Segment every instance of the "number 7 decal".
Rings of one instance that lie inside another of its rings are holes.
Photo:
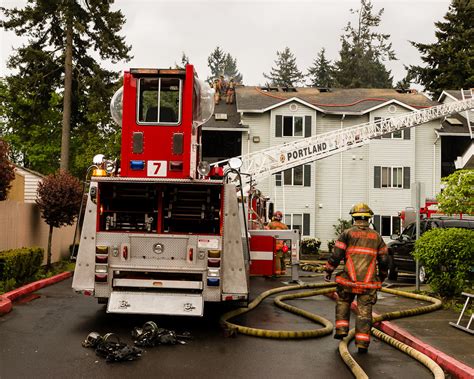
[[[167,175],[167,161],[147,161],[147,176],[152,177],[166,177]]]

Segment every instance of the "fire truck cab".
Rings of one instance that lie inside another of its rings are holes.
[[[192,65],[188,65],[183,69],[132,69],[124,74],[123,86],[112,99],[111,107],[112,115],[122,126],[122,140],[120,169],[115,162],[99,159],[91,179],[73,281],[73,289],[77,292],[94,296],[102,303],[107,303],[107,312],[119,313],[165,314],[202,316],[205,301],[246,301],[248,297],[248,277],[249,257],[235,185],[226,183],[224,178],[209,179],[209,165],[201,161],[200,152],[201,126],[213,113],[212,91],[208,85],[197,78]]]

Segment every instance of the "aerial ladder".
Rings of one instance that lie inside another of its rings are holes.
[[[245,191],[259,181],[273,174],[298,166],[318,160],[352,149],[360,147],[370,142],[370,140],[386,134],[413,127],[456,113],[468,111],[474,108],[474,97],[414,111],[401,116],[361,124],[316,135],[243,155],[214,163],[212,166],[218,166],[226,168],[241,164],[239,171],[244,174],[242,178],[242,185]]]

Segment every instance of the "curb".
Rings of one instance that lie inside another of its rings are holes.
[[[474,378],[474,369],[437,349],[414,336],[404,329],[388,321],[383,321],[373,325],[383,332],[392,337],[426,355],[438,364],[454,378],[466,379],[469,378]],[[351,305],[351,309],[355,311],[358,309],[355,301]],[[337,299],[335,293],[326,295],[333,300]],[[373,311],[373,315],[377,316],[379,315]]]
[[[44,279],[28,284],[19,288],[6,293],[0,296],[0,316],[10,312],[13,307],[12,302],[22,296],[29,294],[47,286],[51,285],[66,279],[72,276],[72,272],[65,272],[60,274]]]

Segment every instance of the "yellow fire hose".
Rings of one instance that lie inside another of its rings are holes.
[[[283,302],[285,300],[295,299],[330,293],[334,292],[336,288],[335,283],[312,283],[306,284],[280,287],[263,292],[245,308],[241,308],[228,312],[221,317],[221,323],[226,330],[232,333],[239,333],[258,337],[280,339],[297,339],[321,337],[332,333],[333,325],[330,321],[322,317]],[[247,327],[227,321],[252,310],[257,306],[267,297],[278,293],[301,289],[312,289],[308,291],[278,296],[274,300],[275,305],[292,313],[302,316],[323,326],[322,328],[298,331],[290,330],[271,330]],[[382,288],[382,292],[433,303],[431,305],[423,306],[410,309],[385,313],[373,318],[373,323],[426,313],[439,309],[442,305],[441,301],[435,298],[387,288]],[[445,377],[440,366],[424,354],[408,346],[372,327],[372,334],[383,341],[388,343],[417,360],[428,368],[433,374],[436,379]],[[357,379],[369,377],[367,375],[350,354],[348,350],[348,344],[354,337],[356,329],[352,329],[347,336],[339,343],[339,351],[344,362],[349,368]]]

